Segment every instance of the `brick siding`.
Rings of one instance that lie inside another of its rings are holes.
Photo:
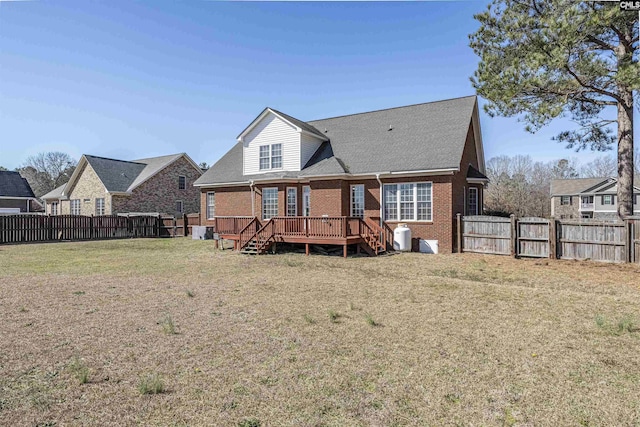
[[[174,215],[176,211],[176,202],[182,199],[185,213],[197,213],[200,207],[199,190],[192,185],[201,175],[185,157],[181,157],[139,186],[133,190],[130,196],[114,195],[112,199],[113,213],[136,212],[156,212]],[[178,186],[179,176],[186,176],[186,188],[181,190]]]

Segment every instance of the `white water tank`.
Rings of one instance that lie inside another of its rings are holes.
[[[406,223],[399,223],[394,230],[394,239],[393,246],[394,250],[401,251],[411,251],[411,230]]]

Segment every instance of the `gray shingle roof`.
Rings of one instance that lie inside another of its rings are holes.
[[[309,162],[298,172],[286,172],[278,175],[293,177],[332,175],[348,173],[357,174],[444,169],[459,167],[476,100],[475,96],[452,99],[311,121],[306,123],[322,136],[328,137],[330,141],[322,144]],[[242,144],[238,143],[196,181],[196,185],[216,184],[260,180],[277,176],[272,174],[242,175]],[[289,120],[298,120],[282,113],[276,112]]]
[[[608,178],[576,178],[574,179],[556,179],[552,180],[550,190],[552,196],[567,195],[574,195],[580,193],[589,188],[608,180]]]
[[[23,178],[18,172],[12,171],[0,171],[0,196],[5,197],[19,197],[34,198],[35,196],[31,188],[26,179]]]
[[[85,157],[104,185],[109,192],[126,192],[139,175],[145,169],[146,164],[142,163],[127,161],[106,158],[88,155],[85,155]]]
[[[62,197],[63,191],[66,186],[66,183],[45,194],[40,198],[44,200],[53,199],[58,199]]]
[[[272,111],[280,115],[302,129],[306,130],[306,131],[326,139],[328,137],[311,125],[293,117],[281,112],[271,108]]]
[[[142,159],[135,160],[132,162],[145,164],[146,166],[142,171],[130,185],[129,190],[131,190],[170,164],[174,161],[181,157],[185,153],[180,153],[176,154],[157,157]]]

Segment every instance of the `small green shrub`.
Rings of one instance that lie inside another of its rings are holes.
[[[606,325],[606,319],[603,315],[599,314],[595,316],[595,320],[596,324],[599,328],[604,328]]]
[[[631,316],[626,316],[619,320],[617,325],[618,329],[618,333],[629,332],[634,332],[635,328],[634,327],[634,322]]]
[[[77,291],[73,292],[73,294],[78,296],[85,295],[85,291]]]
[[[303,316],[305,321],[309,324],[315,324],[315,320],[310,316],[307,314],[306,314]]]
[[[172,317],[168,314],[165,315],[165,316],[160,323],[161,323],[164,332],[169,335],[172,335],[177,333],[174,322],[173,323]]]
[[[145,374],[142,378],[141,376],[138,386],[138,391],[142,394],[157,394],[164,393],[165,389],[163,381],[159,374],[155,373]]]
[[[374,320],[372,316],[368,313],[365,314],[365,319],[368,325],[369,324],[370,326],[374,326],[374,327],[379,325],[379,323]]]
[[[328,309],[328,314],[329,318],[332,323],[337,323],[338,318],[340,317],[339,313],[334,310],[330,309],[329,311]]]
[[[85,384],[89,382],[89,376],[90,372],[88,368],[83,360],[76,356],[70,365],[70,369],[79,382],[81,384]]]
[[[239,422],[238,423],[238,427],[260,427],[261,425],[260,421],[258,419],[254,418],[246,418],[248,419],[244,419]]]
[[[188,289],[187,288],[186,293],[187,297],[192,298],[195,296],[194,292]]]

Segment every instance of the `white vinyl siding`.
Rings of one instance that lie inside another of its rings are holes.
[[[300,163],[302,169],[311,158],[318,149],[322,143],[321,139],[305,134],[301,134]]]
[[[297,188],[293,187],[287,187],[287,209],[286,216],[297,216]]]
[[[213,219],[215,216],[215,192],[207,192],[206,197],[207,204],[206,209],[207,219]]]
[[[273,217],[278,215],[278,188],[264,188],[262,191],[262,216],[263,220],[267,220]]]
[[[364,184],[359,184],[357,185],[353,185],[350,187],[351,199],[351,208],[350,213],[352,217],[364,218],[364,209],[365,201]]]
[[[282,155],[281,159],[282,163],[279,169],[290,171],[299,171],[301,167],[300,162],[300,135],[295,128],[273,114],[268,114],[244,137],[243,148],[243,170],[245,175],[264,173],[265,169],[260,170],[260,147],[275,144],[281,144]]]
[[[385,184],[383,190],[384,221],[432,221],[432,185],[429,181],[428,183],[415,183]]]
[[[81,214],[81,210],[80,199],[74,199],[70,200],[70,214],[73,215],[79,215]]]

